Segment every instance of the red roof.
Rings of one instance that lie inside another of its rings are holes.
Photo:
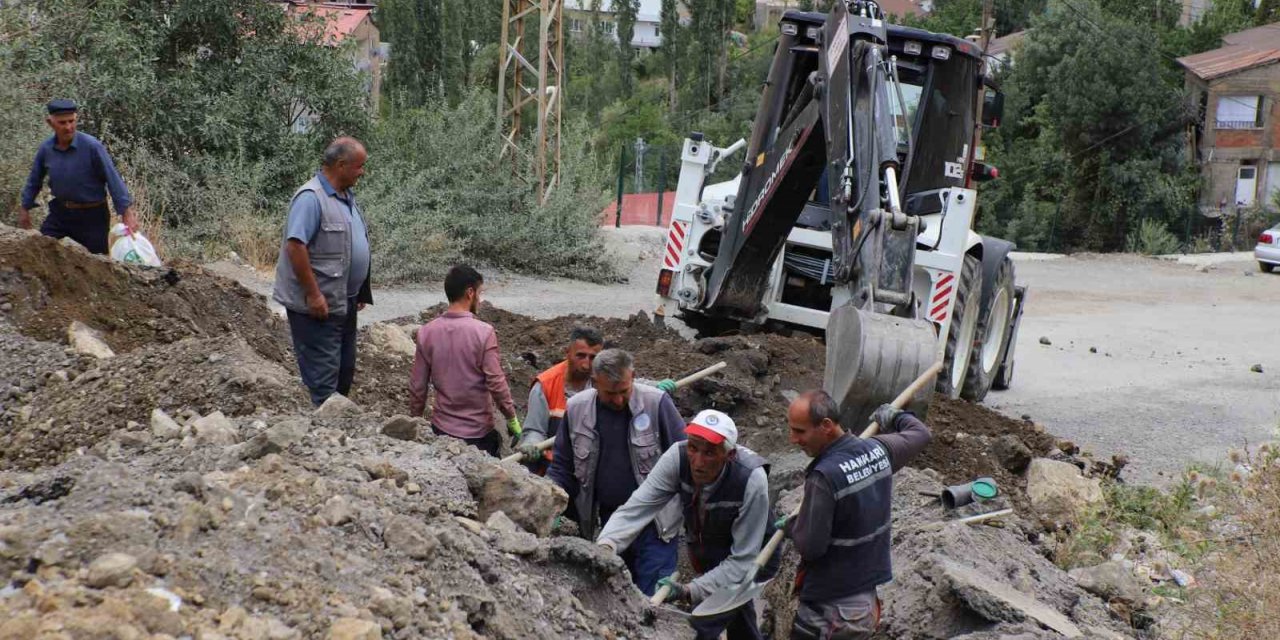
[[[1178,58],[1178,62],[1202,80],[1210,80],[1253,68],[1273,64],[1280,61],[1280,45],[1272,48],[1259,48],[1245,44],[1228,46],[1194,55]]]
[[[923,16],[927,13],[921,5],[921,0],[880,0],[878,4],[884,14],[900,17],[909,15],[916,16]]]
[[[1223,36],[1222,40],[1224,45],[1249,45],[1258,48],[1271,48],[1280,45],[1280,21],[1266,25]]]
[[[316,27],[324,26],[323,41],[326,44],[339,44],[354,33],[365,20],[369,18],[372,7],[355,7],[343,5],[315,4],[290,4],[290,11],[294,14],[300,16],[313,16],[317,19]]]

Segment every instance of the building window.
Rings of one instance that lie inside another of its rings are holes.
[[[581,33],[583,29],[583,25],[581,20],[577,18],[571,18],[569,22],[570,26],[570,31],[573,33]]]
[[[613,34],[614,32],[615,26],[613,22],[605,21],[600,22],[602,32],[606,34]]]
[[[661,34],[660,27],[656,24],[653,28],[654,34],[654,38],[661,38]]]
[[[1263,107],[1263,96],[1255,95],[1225,95],[1219,97],[1215,123],[1217,129],[1251,129],[1262,128]]]

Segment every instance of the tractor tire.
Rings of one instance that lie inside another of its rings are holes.
[[[1014,265],[1007,256],[997,271],[990,301],[981,313],[961,397],[972,402],[981,402],[994,385],[1003,361],[1006,348],[1005,342],[1010,333],[1014,307]]]
[[[1007,363],[1000,366],[992,386],[992,390],[1007,390],[1012,384],[1015,368],[1016,360],[1011,359]]]
[[[943,370],[938,377],[935,391],[954,399],[959,398],[967,376],[980,314],[981,278],[980,259],[971,255],[965,255],[959,279],[959,283],[946,342]]]

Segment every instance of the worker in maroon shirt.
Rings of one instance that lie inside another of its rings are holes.
[[[435,389],[436,399],[430,419],[435,434],[458,438],[497,457],[502,440],[494,428],[492,408],[494,403],[507,421],[508,429],[513,436],[519,436],[521,428],[508,384],[500,362],[496,333],[492,326],[475,317],[483,289],[483,276],[470,266],[456,265],[447,273],[444,284],[449,306],[445,313],[421,327],[417,334],[417,345],[410,383],[410,416],[423,416],[429,385]]]

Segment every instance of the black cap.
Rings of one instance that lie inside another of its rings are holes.
[[[74,112],[78,110],[77,104],[73,100],[67,99],[53,99],[47,105],[48,114],[53,115]]]

